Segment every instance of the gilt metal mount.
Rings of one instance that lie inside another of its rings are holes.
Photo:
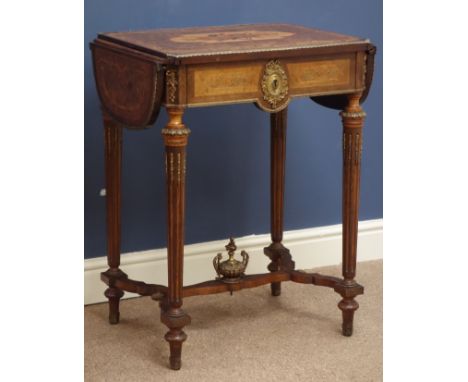
[[[274,110],[280,107],[280,105],[284,104],[288,94],[288,78],[285,70],[278,60],[272,60],[266,64],[261,82],[261,84],[263,95],[263,99],[269,104],[270,108]]]
[[[235,244],[234,240],[231,236],[229,243],[225,247],[228,252],[229,259],[222,261],[222,254],[218,253],[216,257],[213,260],[213,265],[215,269],[218,276],[217,279],[222,281],[226,283],[236,283],[240,281],[245,271],[248,264],[249,259],[249,255],[245,251],[241,251],[242,261],[239,261],[234,258],[234,255],[237,248]]]

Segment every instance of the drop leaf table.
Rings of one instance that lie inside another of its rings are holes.
[[[337,306],[342,312],[342,332],[346,337],[352,334],[354,313],[359,307],[354,297],[363,293],[363,287],[355,281],[362,128],[365,114],[360,105],[366,98],[372,81],[375,47],[366,39],[287,24],[254,24],[228,26],[150,30],[99,34],[91,44],[96,85],[102,107],[105,135],[105,150],[108,270],[100,276],[108,286],[105,294],[109,302],[109,320],[112,325],[119,323],[119,302],[125,291],[151,297],[159,302],[162,322],[170,329],[165,336],[170,346],[170,368],[180,370],[182,345],[187,336],[183,330],[192,318],[181,308],[184,297],[236,291],[270,283],[273,297],[281,294],[281,282],[288,281],[330,287],[343,297]],[[236,244],[232,238],[226,247],[229,257],[226,261],[220,253],[213,260],[213,280],[183,287],[185,178],[186,170],[186,150],[190,129],[182,122],[185,108],[250,102],[271,115],[271,244],[263,250],[271,261],[265,274],[247,275],[248,254],[242,250],[242,261],[235,259]],[[296,270],[291,254],[282,242],[287,106],[294,97],[309,97],[320,105],[339,110],[343,126],[343,178],[342,207],[343,221],[342,266],[343,278],[339,278]],[[162,104],[167,109],[168,121],[162,131],[165,147],[167,202],[167,227],[168,286],[156,285],[130,279],[119,267],[121,226],[120,205],[122,128],[139,129],[153,126]]]

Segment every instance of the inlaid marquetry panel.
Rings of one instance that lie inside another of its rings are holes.
[[[302,62],[296,62],[288,63],[287,67],[289,75],[289,82],[292,89],[297,90],[312,89],[317,87],[340,86],[349,86],[351,83],[352,72],[351,74],[352,62],[350,58],[342,58],[344,59],[310,61]]]
[[[93,62],[97,91],[103,108],[116,120],[130,128],[134,127],[141,128],[152,124],[157,118],[162,100],[164,81],[163,75],[157,63],[149,59],[142,59],[126,53],[122,48],[96,43],[91,45],[93,54]]]
[[[188,103],[200,103],[218,101],[226,101],[248,99],[252,100],[256,99],[259,89],[259,80],[262,70],[262,66],[259,62],[252,64],[222,65],[189,67],[187,75],[188,85]]]
[[[246,29],[248,30],[215,32],[193,33],[183,33],[170,38],[170,42],[181,43],[195,43],[210,44],[231,43],[250,42],[255,41],[274,40],[283,39],[294,35],[296,33],[284,31],[266,30]]]

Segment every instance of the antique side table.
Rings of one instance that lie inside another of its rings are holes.
[[[100,276],[108,286],[105,294],[109,301],[109,322],[115,325],[119,320],[119,302],[125,291],[147,296],[159,301],[162,322],[170,329],[165,336],[170,345],[170,368],[180,369],[182,343],[188,338],[183,329],[192,319],[182,308],[183,297],[232,291],[270,284],[272,296],[280,296],[281,282],[288,281],[330,287],[343,297],[338,306],[342,312],[342,332],[346,337],[352,334],[354,313],[359,307],[354,297],[363,293],[363,287],[355,281],[362,128],[365,114],[360,105],[366,99],[372,80],[375,48],[368,40],[294,25],[280,24],[258,24],[198,28],[166,29],[100,34],[91,44],[96,84],[102,106],[105,134],[105,157],[107,202],[107,252],[109,269]],[[184,201],[186,162],[186,148],[190,131],[181,120],[186,107],[252,102],[271,115],[271,245],[263,250],[271,261],[265,274],[245,275],[249,255],[242,251],[243,262],[234,259],[235,244],[232,239],[227,247],[230,259],[221,262],[222,255],[218,254],[213,261],[218,278],[192,286],[183,286],[184,236]],[[292,98],[305,96],[328,108],[339,109],[343,125],[343,181],[342,204],[343,224],[342,265],[343,279],[296,270],[290,252],[282,243],[286,126],[287,106]],[[165,159],[167,186],[167,221],[168,287],[129,279],[120,268],[120,202],[122,128],[137,129],[151,126],[157,118],[162,104],[168,112],[168,123],[162,131],[165,144]]]

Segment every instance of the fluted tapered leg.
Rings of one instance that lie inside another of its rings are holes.
[[[169,329],[165,336],[170,345],[170,367],[175,370],[180,369],[182,344],[187,337],[183,330],[184,326],[190,323],[190,317],[182,310],[183,269],[184,251],[184,218],[185,196],[186,148],[190,130],[182,123],[183,109],[176,107],[167,107],[169,119],[168,123],[162,131],[165,143],[165,152],[167,195],[168,208],[167,212],[168,236],[167,246],[168,250],[168,294],[165,301],[161,302],[161,320]]]
[[[278,112],[270,114],[271,144],[270,148],[271,162],[271,172],[270,177],[271,187],[270,206],[271,220],[271,234],[272,244],[268,247],[264,248],[264,252],[271,260],[268,269],[272,272],[280,270],[290,270],[294,269],[294,264],[288,249],[282,245],[283,233],[284,199],[285,179],[286,139],[287,119],[287,108]],[[279,296],[281,293],[281,282],[273,282],[271,285],[271,292],[273,296]]]
[[[121,202],[121,172],[122,150],[122,127],[103,111],[105,139],[105,163],[106,185],[106,210],[107,232],[107,258],[109,269],[105,272],[111,276],[122,276],[123,272],[119,269],[120,263],[121,218],[120,216]],[[111,280],[108,290],[106,288],[105,295],[109,301],[109,322],[116,325],[119,321],[119,302],[124,292],[114,286]]]
[[[343,218],[342,265],[343,281],[341,294],[343,298],[337,306],[342,310],[343,321],[342,330],[344,336],[351,336],[353,331],[353,324],[354,312],[358,309],[359,305],[355,300],[355,296],[362,292],[362,287],[359,286],[354,279],[356,274],[356,263],[358,228],[359,193],[360,183],[360,171],[362,144],[362,130],[365,114],[361,108],[359,102],[361,94],[348,95],[348,105],[340,114],[342,118],[343,126],[343,177],[342,210]]]

